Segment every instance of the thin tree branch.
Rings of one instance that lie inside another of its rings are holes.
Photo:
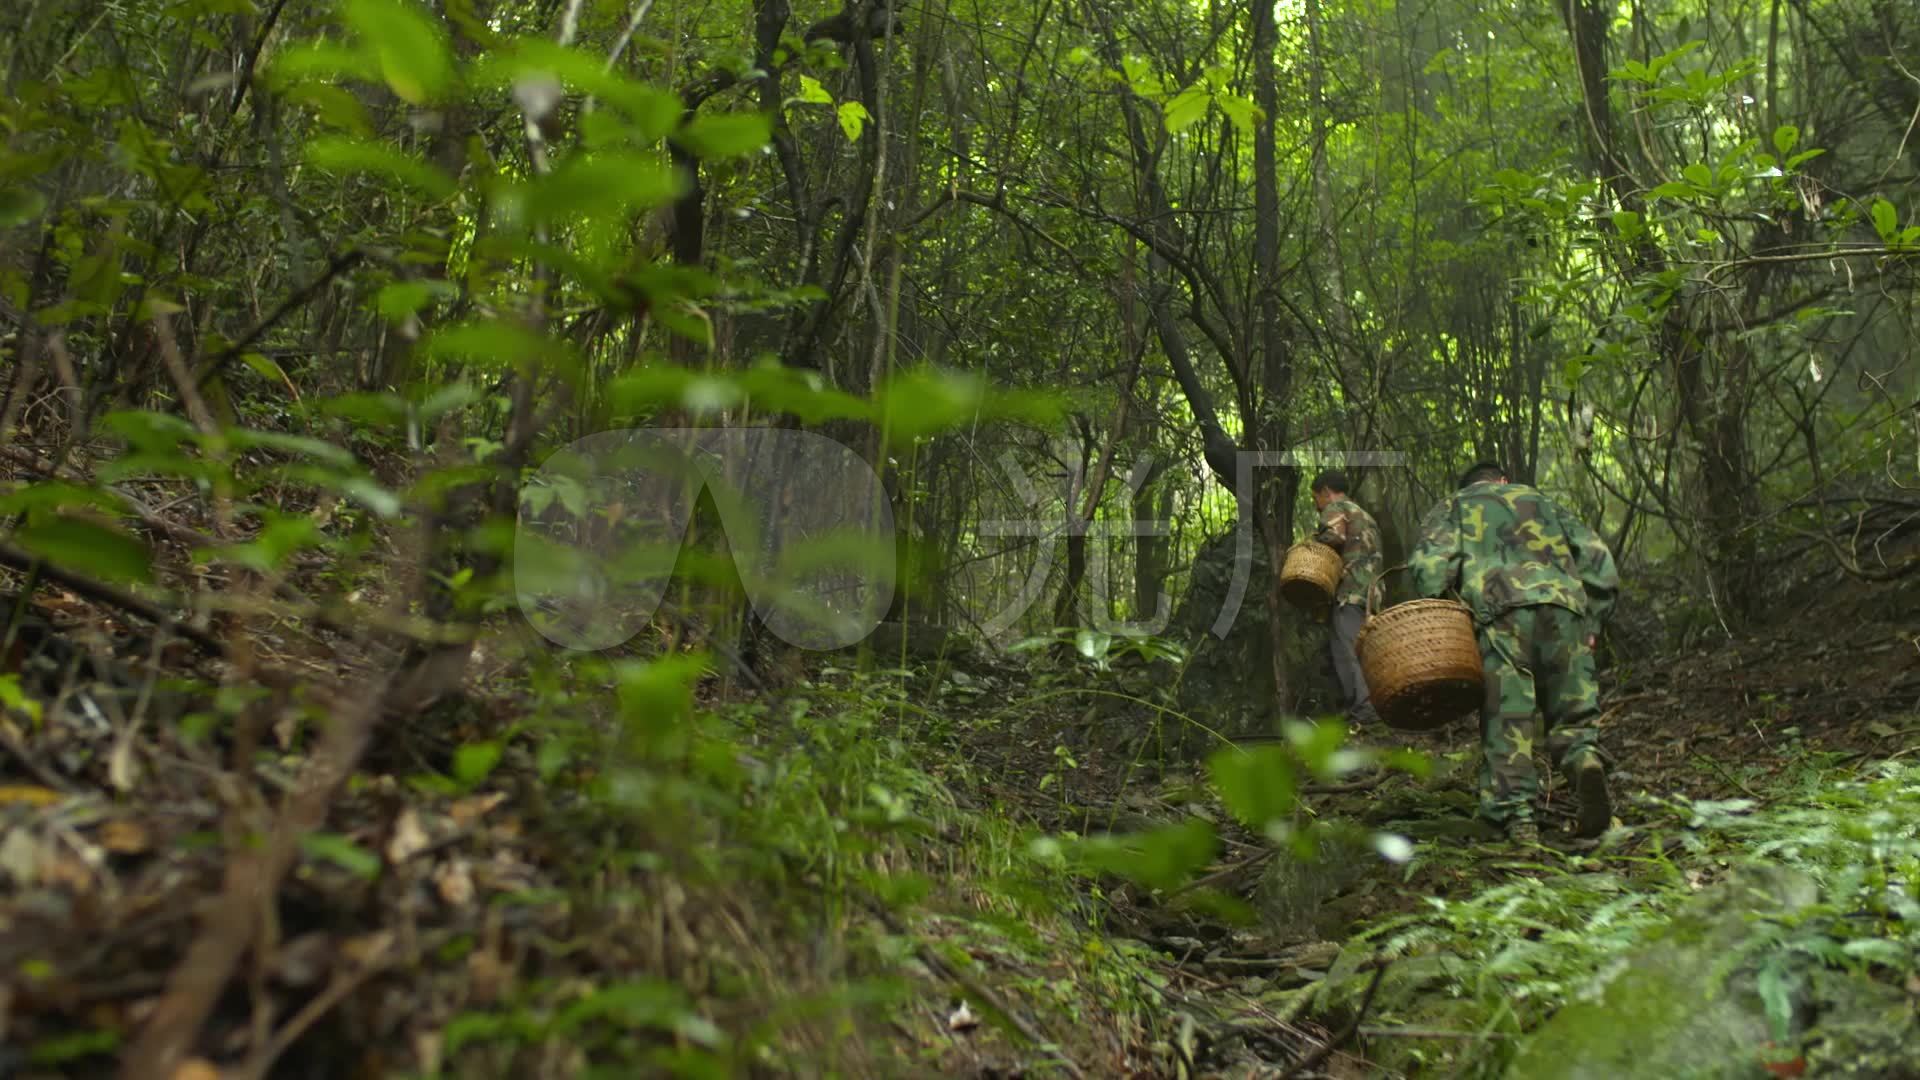
[[[357,247],[334,256],[322,273],[304,287],[289,295],[275,308],[234,342],[223,349],[207,362],[193,381],[196,389],[202,389],[234,358],[240,355],[290,313],[308,303],[336,277],[365,258],[367,253]]]

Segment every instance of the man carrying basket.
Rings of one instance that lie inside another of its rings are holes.
[[[1598,691],[1594,655],[1597,630],[1611,610],[1619,582],[1612,554],[1596,533],[1536,488],[1509,482],[1502,466],[1480,462],[1463,475],[1459,492],[1429,512],[1409,561],[1416,593],[1434,599],[1452,590],[1471,609],[1486,679],[1481,721],[1480,813],[1519,843],[1538,842],[1539,832],[1532,813],[1539,782],[1533,757],[1535,705],[1545,718],[1547,750],[1578,799],[1578,835],[1596,837],[1610,826],[1612,815],[1604,768],[1597,746]]]
[[[1311,492],[1320,520],[1313,538],[1340,553],[1344,567],[1333,598],[1330,641],[1331,662],[1344,693],[1350,722],[1369,726],[1378,720],[1355,648],[1355,639],[1365,622],[1367,590],[1381,574],[1383,563],[1381,535],[1375,518],[1347,496],[1347,481],[1342,471],[1330,470],[1319,473],[1311,482]]]

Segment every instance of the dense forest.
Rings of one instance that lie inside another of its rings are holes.
[[[314,1077],[1920,1077],[1920,269],[1920,8],[1904,0],[1187,2],[892,0],[12,0],[0,19],[0,1076],[247,1080]],[[1472,700],[1418,724],[1352,713],[1339,666],[1344,621],[1291,592],[1292,557],[1343,493],[1377,526],[1377,577],[1350,600],[1376,700],[1387,614],[1434,600],[1418,570],[1480,461],[1579,520],[1619,577],[1591,646],[1611,807],[1584,836],[1551,737],[1498,752],[1540,762],[1539,836],[1479,820],[1497,741]]]

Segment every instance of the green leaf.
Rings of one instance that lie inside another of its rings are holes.
[[[1365,757],[1360,752],[1343,749],[1348,733],[1347,725],[1338,719],[1312,722],[1292,721],[1285,724],[1285,734],[1304,764],[1321,780],[1331,780],[1358,767]]]
[[[1269,822],[1287,816],[1295,807],[1296,785],[1291,759],[1283,747],[1269,744],[1247,749],[1231,747],[1215,752],[1208,760],[1209,772],[1226,806],[1243,825],[1260,830]]]
[[[16,710],[25,715],[36,725],[40,723],[42,716],[42,707],[39,701],[27,696],[21,688],[19,673],[8,672],[0,675],[0,708],[8,708]]]
[[[144,542],[124,532],[99,523],[68,517],[56,517],[24,525],[14,536],[21,547],[53,563],[89,576],[113,582],[133,582],[148,583],[152,582],[151,553]]]
[[[245,366],[266,378],[280,385],[291,385],[291,381],[282,368],[273,359],[263,354],[249,351],[242,354],[241,361]]]
[[[1695,193],[1694,188],[1689,184],[1678,182],[1667,182],[1659,185],[1650,192],[1652,198],[1685,199],[1691,198]]]
[[[809,75],[801,74],[799,80],[801,89],[797,99],[802,102],[814,104],[831,104],[833,99],[830,93],[822,86],[818,80]]]
[[[847,101],[840,104],[836,110],[839,123],[848,140],[857,142],[861,136],[865,122],[870,119],[870,115],[862,103],[855,101]]]
[[[737,111],[698,115],[674,137],[674,141],[703,160],[723,159],[748,155],[766,146],[771,136],[771,119],[767,114],[755,111]]]
[[[429,423],[436,421],[444,414],[463,408],[481,399],[483,395],[479,388],[469,383],[461,382],[439,388],[420,402],[417,411],[422,421]]]
[[[1432,760],[1425,754],[1409,748],[1400,748],[1387,752],[1380,762],[1384,768],[1405,772],[1412,776],[1423,779],[1430,775],[1432,768]]]
[[[276,53],[270,61],[266,72],[272,85],[283,88],[285,93],[304,80],[317,80],[321,86],[343,79],[376,79],[379,74],[377,65],[367,51],[328,41],[309,41],[289,45]],[[350,98],[350,93],[336,86],[340,93]]]
[[[571,1032],[594,1020],[609,1020],[622,1028],[646,1028],[671,1032],[690,1041],[712,1048],[724,1047],[728,1038],[720,1028],[693,1011],[687,993],[678,985],[659,979],[647,978],[630,982],[613,984],[590,992],[562,1010],[553,1022],[555,1032]]]
[[[89,1058],[111,1055],[121,1045],[122,1037],[120,1032],[110,1029],[95,1029],[60,1034],[35,1041],[27,1055],[32,1063],[43,1068],[77,1063]]]
[[[347,0],[343,15],[348,25],[358,32],[365,47],[370,50],[385,82],[401,99],[413,105],[424,105],[443,96],[456,80],[453,59],[443,27],[420,8],[400,0]]]
[[[539,359],[564,359],[567,355],[565,346],[515,321],[481,319],[442,327],[429,336],[422,345],[423,354],[436,358],[455,358],[497,369]]]
[[[310,458],[335,466],[350,467],[358,462],[352,451],[321,439],[279,432],[245,429],[229,429],[225,434],[235,448],[262,448]]]
[[[1822,148],[1814,148],[1793,155],[1786,160],[1784,167],[1789,170],[1793,170],[1803,163],[1827,152]]]
[[[708,670],[709,658],[700,654],[683,654],[650,661],[620,663],[616,669],[616,695],[622,715],[634,740],[644,749],[672,743],[680,736],[693,712],[693,683]]]
[[[315,832],[300,837],[300,844],[309,856],[331,862],[361,877],[372,879],[379,874],[382,865],[379,857],[345,837],[337,834]]]
[[[1863,938],[1847,942],[1840,950],[1844,955],[1868,960],[1872,962],[1904,971],[1912,965],[1912,953],[1910,947],[1895,941],[1883,938]]]
[[[251,542],[210,549],[196,549],[195,559],[219,558],[265,573],[270,573],[285,569],[288,558],[297,551],[323,545],[325,539],[312,519],[300,514],[280,514],[268,512],[268,522]]]
[[[502,758],[504,748],[497,740],[464,744],[456,750],[453,763],[453,774],[457,782],[467,788],[475,787],[492,772]]]
[[[1112,635],[1083,627],[1077,632],[1075,644],[1077,652],[1086,659],[1096,661],[1105,661],[1112,642]]]
[[[1612,220],[1621,235],[1629,237],[1635,236],[1643,231],[1642,216],[1636,212],[1623,210],[1612,213]]]
[[[400,514],[403,507],[399,496],[366,477],[348,477],[340,480],[336,486],[341,494],[366,507],[381,517],[390,519]]]
[[[1784,1043],[1789,1035],[1793,1010],[1793,995],[1798,979],[1787,972],[1782,961],[1777,957],[1763,966],[1758,974],[1756,985],[1776,1042]]]
[[[322,136],[309,141],[305,149],[305,159],[319,169],[339,173],[370,173],[405,185],[431,198],[442,199],[451,195],[455,188],[454,181],[439,169],[423,160],[378,143],[346,136]]]
[[[986,398],[986,383],[974,374],[925,369],[918,369],[891,377],[878,394],[882,420],[892,438],[909,441],[963,424],[978,413]]]
[[[77,485],[57,480],[46,480],[25,485],[0,497],[0,514],[28,513],[31,517],[42,512],[80,506],[89,506],[111,512],[124,512],[129,508],[122,498],[104,489]]]
[[[1883,240],[1890,241],[1895,237],[1897,226],[1897,211],[1889,201],[1883,198],[1876,198],[1871,209],[1872,220],[1877,232]]]
[[[537,218],[552,219],[569,216],[589,217],[651,209],[671,203],[685,191],[688,181],[681,171],[658,160],[654,155],[633,151],[608,151],[588,157],[574,155],[551,174],[533,181],[526,189],[526,210]]]
[[[376,296],[376,308],[382,316],[393,322],[399,322],[423,309],[437,297],[451,297],[457,295],[459,289],[450,282],[429,279],[425,280],[396,282],[383,287]]]
[[[572,90],[588,94],[612,106],[631,123],[633,140],[648,145],[669,133],[680,121],[685,106],[677,95],[665,89],[632,80],[606,69],[604,58],[541,38],[521,38],[484,56],[473,65],[468,77],[474,86],[504,92],[526,78],[556,78]]]
[[[406,406],[404,401],[396,395],[388,393],[357,392],[323,400],[317,404],[322,414],[350,419],[374,426],[398,426],[406,420]]]
[[[1238,95],[1223,94],[1216,97],[1216,102],[1226,114],[1233,125],[1238,129],[1245,132],[1252,132],[1264,116],[1252,100]]]
[[[1689,183],[1699,188],[1711,188],[1713,180],[1713,171],[1705,164],[1696,162],[1688,165],[1682,170],[1682,176]]]
[[[871,419],[875,412],[869,403],[826,385],[818,372],[772,365],[752,368],[735,376],[736,382],[759,409],[791,413],[808,423],[816,423],[829,419]]]
[[[1776,128],[1772,136],[1772,142],[1777,151],[1782,155],[1787,155],[1798,142],[1800,134],[1798,127],[1792,124],[1784,124]]]
[[[1539,180],[1533,176],[1510,167],[1498,168],[1491,176],[1496,184],[1515,192],[1530,192],[1539,187]]]
[[[357,97],[343,87],[329,83],[311,82],[292,87],[282,92],[282,97],[291,102],[305,105],[314,110],[316,118],[326,125],[355,135],[371,136],[374,130],[370,119]]]
[[[1082,865],[1124,877],[1154,889],[1169,890],[1178,887],[1212,860],[1218,849],[1218,839],[1212,826],[1196,817],[1180,823],[1129,835],[1092,838],[1076,846]]]
[[[1197,83],[1173,97],[1164,108],[1164,120],[1166,131],[1176,133],[1190,126],[1204,116],[1213,98],[1211,94]]]
[[[0,228],[13,227],[23,225],[37,218],[44,212],[47,202],[45,196],[35,189],[15,186],[0,187]]]
[[[681,397],[682,404],[694,413],[706,413],[722,411],[737,404],[741,396],[740,387],[733,380],[696,373],[687,383]]]

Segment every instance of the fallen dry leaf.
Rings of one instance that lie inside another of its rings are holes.
[[[193,1058],[181,1063],[171,1074],[170,1080],[221,1080],[220,1069],[201,1058]]]
[[[299,988],[315,985],[325,976],[332,958],[332,941],[325,932],[313,931],[299,936],[287,942],[273,955],[272,970],[274,977],[287,986]]]
[[[421,1031],[414,1034],[412,1039],[417,1071],[423,1075],[437,1075],[441,1070],[444,1041],[443,1033],[436,1031]]]
[[[4,840],[0,840],[0,874],[10,878],[17,888],[29,888],[39,881],[43,855],[40,845],[27,829],[15,827],[9,830]]]
[[[39,868],[41,882],[45,884],[59,886],[63,885],[77,893],[90,892],[96,882],[95,875],[89,866],[79,858],[62,852],[42,861]]]
[[[1774,1075],[1784,1077],[1798,1077],[1804,1075],[1806,1071],[1806,1063],[1804,1057],[1796,1057],[1787,1061],[1763,1062],[1763,1068]]]
[[[504,792],[494,792],[484,795],[472,796],[455,801],[448,809],[449,814],[456,824],[464,827],[490,811],[507,798]]]
[[[454,859],[441,867],[435,876],[436,884],[443,900],[453,907],[464,907],[472,901],[475,889],[471,874],[464,859]]]
[[[387,847],[387,854],[390,862],[396,865],[405,861],[428,847],[432,842],[414,808],[408,807],[402,810],[395,823],[392,836]]]
[[[379,931],[349,939],[342,943],[340,951],[342,956],[354,965],[369,965],[380,961],[391,947],[394,937],[392,931]]]
[[[139,781],[139,771],[135,756],[134,732],[130,729],[117,738],[108,758],[108,781],[115,790],[124,793],[132,791]]]
[[[59,792],[49,788],[33,785],[0,785],[0,806],[15,803],[25,803],[38,806],[47,806],[57,804],[65,797]]]
[[[483,1005],[492,1003],[498,998],[504,986],[507,974],[506,967],[493,951],[484,948],[476,950],[468,955],[468,989],[474,1003]]]
[[[141,854],[151,849],[152,845],[151,835],[144,825],[133,820],[121,819],[106,822],[102,827],[99,836],[99,844],[107,850],[116,854],[131,855]]]

